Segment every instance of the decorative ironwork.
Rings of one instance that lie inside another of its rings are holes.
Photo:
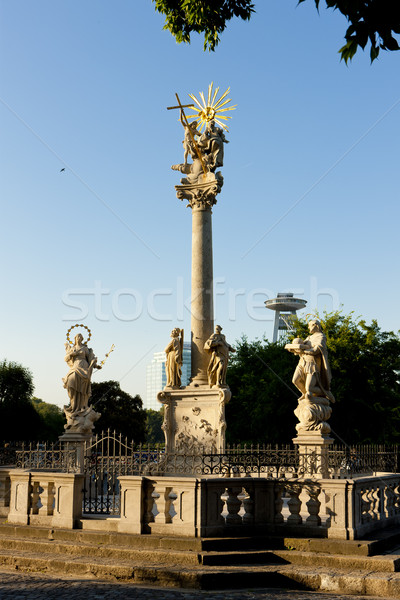
[[[120,434],[108,431],[94,437],[84,445],[84,466],[85,480],[83,502],[83,512],[90,514],[102,514],[117,515],[120,511],[120,486],[118,477],[125,475],[136,475],[143,474],[150,465],[160,462],[160,455],[164,455],[164,449],[155,449],[148,446],[135,446],[133,442],[130,442]]]
[[[365,476],[382,472],[396,473],[399,469],[399,446],[364,445],[350,447],[334,445],[328,452],[327,464],[321,464],[321,458],[314,452],[302,454],[300,462],[298,449],[290,445],[282,446],[265,445],[249,446],[229,445],[223,453],[210,453],[202,452],[187,454],[179,453],[166,455],[164,445],[136,445],[120,435],[108,432],[93,437],[85,446],[85,472],[114,472],[118,475],[181,474],[233,476],[264,476],[277,478],[300,477],[312,471],[316,474],[326,467],[331,477],[337,478]],[[0,448],[0,465],[15,466],[19,468],[53,470],[65,472],[75,472],[77,468],[76,446],[72,443],[11,442],[5,443]]]
[[[12,442],[3,442],[0,447],[0,466],[16,466],[17,458],[16,454],[17,450],[21,449],[23,442],[10,441]]]
[[[335,445],[329,452],[329,470],[332,477],[336,478],[340,477],[342,478],[346,477],[350,478],[373,475],[379,473],[397,473],[399,469],[399,446],[372,445],[344,446]]]
[[[75,444],[69,443],[62,443],[59,441],[55,443],[26,443],[22,442],[21,449],[15,451],[16,461],[15,466],[19,468],[50,471],[69,472],[75,472],[78,470],[77,455],[77,449]]]

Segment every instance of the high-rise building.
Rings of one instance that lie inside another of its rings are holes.
[[[161,406],[157,399],[157,394],[162,391],[166,384],[166,376],[165,369],[166,357],[165,352],[155,352],[151,362],[146,369],[146,397],[143,403],[143,408],[146,409],[160,410]],[[183,347],[183,353],[182,376],[181,381],[183,386],[188,385],[191,375],[191,342],[184,342]]]

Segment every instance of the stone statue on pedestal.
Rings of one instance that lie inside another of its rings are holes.
[[[172,340],[165,349],[166,357],[166,363],[165,367],[167,380],[166,387],[177,388],[181,387],[181,381],[183,357],[183,330],[176,328],[172,330],[171,335]]]
[[[65,359],[70,369],[63,381],[64,387],[67,390],[70,401],[70,405],[63,408],[68,422],[65,426],[66,431],[76,433],[89,434],[93,430],[94,422],[98,420],[101,415],[95,411],[89,404],[89,399],[91,395],[91,378],[93,369],[100,369],[92,349],[87,347],[83,340],[82,334],[78,333],[74,339],[74,343],[71,347],[67,341],[65,345],[66,352]]]
[[[323,434],[330,433],[330,427],[327,421],[331,415],[332,410],[330,404],[336,402],[330,390],[331,374],[326,343],[326,337],[322,331],[320,322],[315,319],[308,323],[310,334],[304,341],[299,338],[294,339],[292,343],[285,346],[287,350],[299,356],[299,362],[296,368],[292,381],[301,393],[298,406],[294,412],[300,423],[296,426],[297,432],[312,431],[319,431]]]
[[[207,371],[209,386],[223,387],[226,386],[226,374],[229,357],[229,352],[235,352],[235,349],[226,342],[226,338],[222,333],[222,327],[217,325],[214,332],[205,343],[204,349],[211,354],[210,360]]]

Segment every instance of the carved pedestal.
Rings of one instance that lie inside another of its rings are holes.
[[[87,433],[85,434],[77,432],[72,432],[66,431],[63,435],[59,436],[59,440],[63,445],[63,449],[70,451],[74,448],[75,454],[75,461],[74,470],[78,473],[84,473],[85,444],[91,437],[92,433]]]
[[[157,398],[164,406],[164,421],[162,426],[165,437],[166,449],[167,453],[190,454],[196,454],[200,452],[223,452],[225,448],[225,431],[226,427],[225,414],[225,404],[229,401],[231,394],[229,388],[214,388],[204,387],[197,389],[189,386],[178,390],[170,390],[166,389],[158,394]]]
[[[298,436],[293,439],[293,443],[298,446],[300,462],[299,475],[302,477],[308,477],[329,478],[329,469],[328,454],[329,446],[333,443],[333,439],[323,434],[319,431],[310,431],[306,432],[299,432]]]

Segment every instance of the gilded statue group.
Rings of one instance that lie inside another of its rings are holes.
[[[185,136],[182,143],[184,148],[184,165],[188,164],[187,160],[189,155],[192,159],[196,159],[198,155],[196,151],[196,144],[201,153],[206,164],[210,171],[215,172],[216,168],[223,166],[224,144],[230,142],[226,139],[222,128],[217,127],[214,120],[207,121],[204,133],[201,133],[197,130],[198,124],[197,120],[187,124],[183,121],[182,112],[180,119],[185,131]]]
[[[173,165],[172,169],[177,170],[187,175],[187,178],[182,179],[182,184],[194,184],[198,181],[200,176],[206,171],[214,174],[215,177],[222,180],[222,176],[218,172],[216,175],[216,169],[223,166],[224,150],[224,144],[229,143],[225,136],[223,129],[217,126],[214,120],[207,121],[204,133],[198,132],[198,121],[189,122],[183,118],[182,110],[180,119],[185,131],[183,143],[184,155],[184,163]],[[188,163],[188,156],[192,159],[193,163]]]
[[[336,402],[330,390],[331,378],[331,372],[329,362],[325,335],[322,331],[321,324],[317,319],[313,319],[308,324],[310,335],[304,340],[297,338],[285,346],[287,350],[299,356],[299,361],[292,380],[301,393],[295,413],[300,422],[296,427],[298,432],[305,431],[319,431],[323,433],[330,433],[330,427],[327,422],[332,412],[330,404]]]

